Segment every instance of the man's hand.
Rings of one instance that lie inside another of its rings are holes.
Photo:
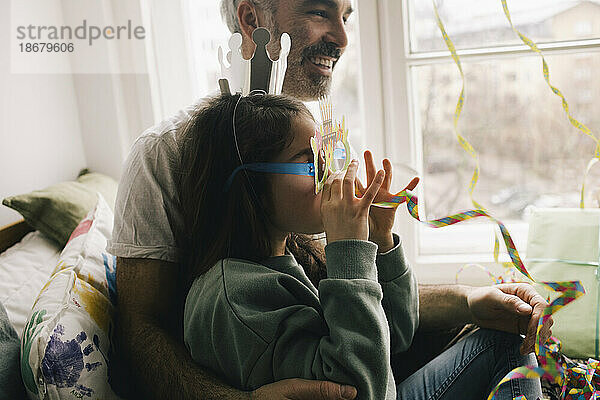
[[[526,335],[520,350],[522,354],[527,354],[535,350],[536,333],[538,322],[542,315],[543,311],[548,304],[535,290],[530,284],[522,283],[502,284],[489,287],[472,288],[467,297],[468,308],[474,323],[482,327]],[[552,318],[549,318],[540,331],[544,344],[551,335]]]
[[[326,381],[318,381],[295,378],[283,380],[263,386],[255,390],[251,395],[251,400],[350,400],[356,398],[357,392],[354,387]]]

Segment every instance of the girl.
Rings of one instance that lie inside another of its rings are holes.
[[[302,103],[283,96],[255,95],[244,97],[226,95],[209,100],[198,109],[179,138],[181,156],[180,199],[187,230],[178,247],[186,250],[187,282],[191,283],[184,308],[184,340],[194,360],[225,378],[232,386],[249,390],[287,378],[323,379],[357,387],[357,399],[482,399],[513,367],[536,364],[534,354],[523,355],[518,352],[523,340],[518,335],[483,328],[452,346],[396,386],[389,360],[403,361],[418,324],[418,300],[416,280],[403,255],[398,236],[391,233],[396,209],[369,208],[373,201],[382,201],[388,196],[391,183],[391,163],[384,159],[384,170],[376,172],[370,152],[365,152],[368,188],[364,189],[356,177],[357,163],[354,159],[346,171],[331,175],[320,193],[315,195],[315,178],[299,171],[315,171],[310,140],[316,130],[314,120]],[[496,398],[512,400],[522,394],[531,400],[541,398],[540,380],[520,379],[504,384]],[[502,303],[491,308],[482,291],[473,290],[465,300],[470,304],[465,312],[493,319],[504,316]],[[325,231],[327,247],[307,236]],[[355,196],[354,183],[364,195],[360,199]],[[260,172],[252,171],[260,163]],[[527,326],[528,313],[522,321]]]
[[[357,388],[359,399],[396,399],[396,388],[390,365],[390,355],[407,350],[418,324],[418,304],[416,279],[404,259],[398,236],[391,233],[395,209],[378,210],[370,216],[368,209],[382,187],[382,193],[391,185],[391,164],[386,160],[384,169],[376,172],[369,152],[365,154],[369,175],[363,198],[357,198],[354,190],[358,165],[354,159],[347,170],[330,175],[321,193],[315,194],[313,177],[283,173],[254,172],[237,167],[253,163],[309,163],[314,161],[309,139],[315,134],[315,121],[303,104],[288,97],[261,94],[244,97],[225,95],[210,100],[198,109],[181,137],[182,173],[180,184],[181,204],[188,228],[181,247],[190,250],[186,256],[187,274],[191,284],[184,310],[184,340],[195,361],[215,371],[235,387],[251,390],[272,382],[287,378],[321,379],[348,384]],[[327,239],[325,248],[307,236],[325,231]]]

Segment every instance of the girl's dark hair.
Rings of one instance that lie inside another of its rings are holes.
[[[225,183],[234,169],[240,165],[238,150],[244,163],[270,162],[293,142],[292,124],[295,117],[313,118],[307,108],[300,102],[290,97],[279,95],[252,95],[244,97],[237,95],[222,95],[210,99],[200,105],[181,134],[179,140],[181,157],[179,187],[180,201],[186,228],[182,237],[178,238],[178,246],[184,250],[185,281],[189,285],[198,276],[206,272],[219,260],[230,257],[259,262],[272,255],[272,251],[267,228],[271,209],[270,196],[269,174],[242,170],[237,173],[228,191],[224,192]],[[292,233],[287,237],[287,246],[315,286],[326,274],[323,245],[309,236]],[[236,146],[233,130],[233,114],[237,104],[235,118]]]

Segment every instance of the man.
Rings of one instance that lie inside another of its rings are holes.
[[[125,383],[134,390],[128,394],[142,398],[175,399],[339,400],[356,398],[356,391],[353,387],[336,383],[291,379],[264,386],[250,393],[231,388],[210,372],[194,365],[182,340],[182,314],[185,291],[178,274],[181,251],[177,246],[177,236],[184,224],[178,209],[175,174],[177,157],[176,134],[184,127],[189,114],[183,110],[178,115],[147,131],[137,140],[128,159],[121,182],[116,206],[114,232],[108,250],[117,256],[118,325],[117,329],[118,355],[125,359],[125,364],[112,365],[113,381],[125,372],[118,369],[123,365],[128,365],[133,377]],[[348,43],[345,28],[346,21],[352,11],[350,0],[223,0],[222,13],[230,29],[243,35],[243,54],[247,59],[253,50],[252,33],[257,26],[266,26],[273,34],[273,42],[277,41],[281,32],[288,32],[292,40],[283,92],[303,100],[313,100],[329,92],[332,72]],[[420,331],[425,332],[460,327],[467,323],[527,335],[521,347],[523,354],[533,351],[536,325],[546,303],[529,285],[508,285],[492,288],[449,286],[420,286]],[[549,335],[549,327],[545,327],[543,335]],[[431,354],[419,367],[437,354]],[[277,51],[275,43],[268,49]],[[414,374],[411,379],[423,379]]]

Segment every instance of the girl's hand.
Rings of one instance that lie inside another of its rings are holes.
[[[377,244],[379,248],[378,252],[385,252],[393,248],[393,242],[392,229],[394,224],[396,208],[386,208],[375,206],[369,211],[369,240]],[[374,203],[385,201],[390,198],[393,194],[389,192],[392,181],[392,167],[391,163],[388,159],[384,159],[383,164],[385,175],[383,183],[380,188],[373,201]],[[370,185],[374,178],[376,169],[371,151],[366,150],[364,154],[367,182]],[[415,177],[404,190],[413,190],[419,182],[419,178]],[[360,192],[364,194],[364,188],[359,179],[356,179],[356,183]]]
[[[354,184],[358,167],[358,160],[352,160],[345,174],[341,171],[331,175],[324,184],[321,203],[321,212],[328,243],[346,239],[368,240],[369,236],[369,209],[384,180],[384,170],[373,173],[368,187],[360,199],[355,196]]]

